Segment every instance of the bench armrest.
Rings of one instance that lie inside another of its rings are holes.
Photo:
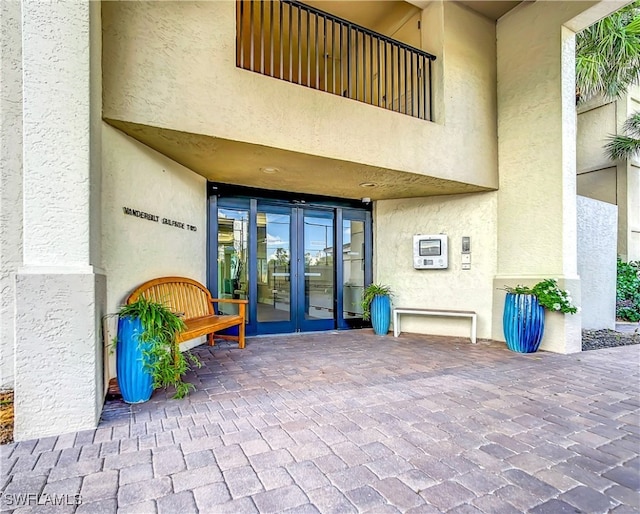
[[[212,298],[211,301],[213,304],[220,303],[238,304],[238,313],[242,318],[246,320],[246,312],[248,300],[244,299],[226,299]]]
[[[243,299],[224,299],[212,298],[211,301],[213,303],[222,303],[241,304],[247,304],[249,300]]]

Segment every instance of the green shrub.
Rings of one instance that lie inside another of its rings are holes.
[[[634,322],[640,321],[640,261],[624,262],[618,257],[617,266],[616,310],[616,317],[623,320]]]
[[[149,343],[147,349],[143,351],[144,365],[153,377],[153,389],[172,387],[176,388],[174,398],[178,399],[187,396],[191,390],[196,389],[193,384],[183,381],[182,377],[190,369],[190,365],[201,367],[200,360],[189,352],[180,352],[176,337],[185,327],[184,321],[163,304],[152,301],[141,296],[134,302],[121,307],[119,313],[120,317],[140,318],[144,331],[139,337],[139,342]]]
[[[581,309],[573,304],[573,300],[568,290],[563,290],[559,287],[556,279],[546,279],[539,282],[532,287],[518,285],[514,287],[505,286],[505,290],[509,293],[516,294],[525,294],[534,295],[541,306],[551,311],[558,311],[564,313],[575,314]]]
[[[362,299],[361,304],[363,311],[363,319],[366,321],[370,319],[370,307],[371,303],[376,296],[385,296],[392,297],[393,295],[390,286],[379,284],[372,283],[367,286],[364,290],[362,294]]]

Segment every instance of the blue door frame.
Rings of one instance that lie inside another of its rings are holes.
[[[337,287],[336,272],[337,264],[335,238],[336,228],[335,217],[335,209],[323,208],[295,208],[297,240],[296,265],[296,286],[298,290],[298,302],[296,306],[297,330],[302,331],[313,331],[332,330],[337,328],[337,298],[341,293]],[[311,264],[307,265],[307,258],[325,260],[324,270],[330,270],[331,287],[316,293],[316,298],[312,298],[315,281],[322,273],[315,270]],[[313,232],[314,228],[325,234],[325,239],[320,235],[319,239],[313,240]],[[317,318],[310,315],[318,311],[323,316],[331,316]],[[312,248],[319,251],[320,256],[311,256]],[[328,305],[320,305],[318,300],[324,300]],[[331,265],[326,264],[331,253]]]
[[[372,219],[370,209],[340,199],[330,200],[297,202],[289,199],[264,198],[236,195],[219,195],[218,188],[211,188],[208,201],[207,278],[208,286],[214,296],[219,295],[218,280],[218,209],[238,209],[248,211],[248,259],[247,263],[248,293],[248,323],[246,327],[246,335],[254,335],[356,328],[371,326],[360,318],[344,319],[343,294],[344,273],[342,257],[343,239],[343,222],[351,220],[360,221],[365,225],[364,249],[364,266],[365,284],[372,282]],[[290,254],[290,319],[286,321],[258,321],[258,213],[290,214],[290,232],[289,236]],[[322,319],[314,319],[304,313],[309,313],[309,286],[305,287],[313,279],[305,275],[305,219],[310,220],[331,220],[332,241],[326,241],[325,255],[328,247],[332,247],[333,259],[332,279],[333,285],[332,305],[324,305],[321,310],[332,309],[332,317]]]

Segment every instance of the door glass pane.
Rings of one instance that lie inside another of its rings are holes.
[[[361,298],[364,289],[365,277],[364,234],[365,226],[364,221],[343,220],[343,247],[342,251],[343,265],[343,275],[344,279],[343,288],[343,319],[356,318],[362,318]]]
[[[248,253],[248,226],[249,212],[245,210],[219,208],[218,213],[218,298],[246,299],[248,290],[248,267],[247,263]],[[219,303],[218,308],[220,313],[227,314],[233,314],[238,312],[238,305]]]
[[[305,304],[305,319],[334,319],[333,306],[334,285],[333,224],[333,215],[330,217],[304,216],[304,272],[305,286],[304,290]]]
[[[257,219],[257,255],[258,321],[262,322],[275,321],[289,321],[291,317],[291,263],[290,230],[291,218],[289,214],[281,214],[262,212],[257,212]]]

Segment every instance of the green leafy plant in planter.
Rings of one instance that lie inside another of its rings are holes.
[[[363,290],[361,305],[363,312],[363,319],[367,320],[371,319],[374,332],[378,335],[384,335],[388,333],[390,322],[390,300],[393,295],[390,287],[385,285],[372,283]]]
[[[151,375],[153,382],[153,389],[172,387],[176,388],[174,398],[183,398],[196,387],[192,384],[183,381],[183,377],[193,364],[196,368],[201,366],[199,359],[189,352],[181,353],[175,338],[185,327],[184,321],[164,305],[147,299],[141,296],[136,301],[122,307],[118,313],[121,318],[139,319],[142,326],[142,331],[137,338],[142,354],[143,368]]]
[[[529,294],[535,296],[541,306],[551,311],[558,311],[564,313],[574,314],[579,312],[579,308],[573,305],[573,300],[568,290],[563,290],[559,287],[556,279],[546,279],[530,287],[520,285],[513,287],[505,286],[505,290],[509,293],[516,294]]]
[[[370,307],[373,300],[377,295],[389,297],[393,296],[390,286],[372,283],[365,288],[362,294],[362,299],[361,304],[363,312],[363,320],[369,320],[371,316],[371,312]]]
[[[512,351],[523,353],[531,353],[537,351],[541,342],[544,331],[545,317],[544,309],[569,314],[574,314],[580,311],[574,304],[569,291],[561,289],[555,279],[546,279],[539,282],[532,287],[518,285],[514,287],[504,286],[507,293],[503,316],[503,328],[507,346]]]

